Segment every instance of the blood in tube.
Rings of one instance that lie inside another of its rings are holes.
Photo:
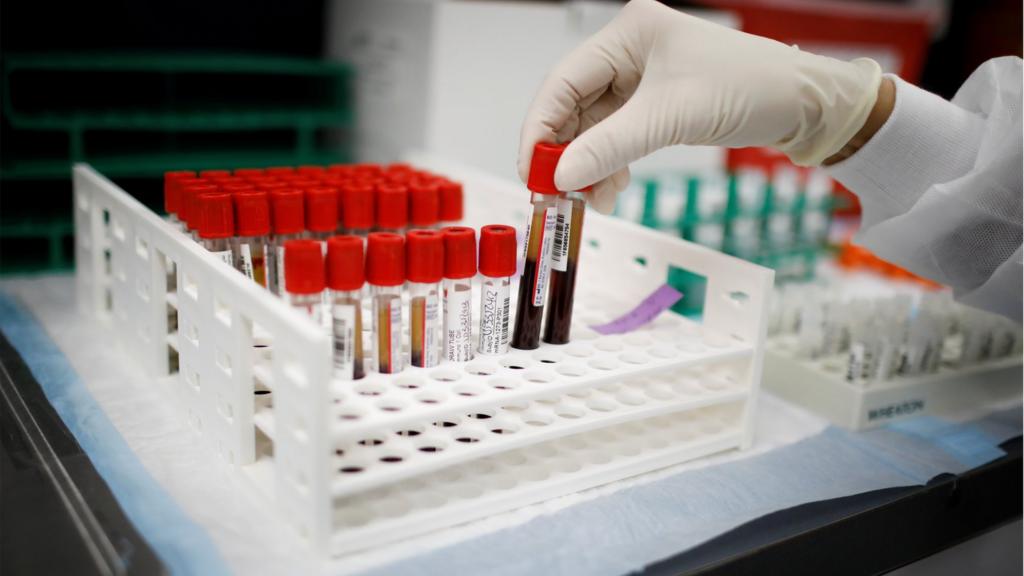
[[[570,336],[576,279],[586,202],[586,191],[563,192],[559,198],[555,233],[553,241],[549,298],[543,341],[550,344],[565,344],[569,342]]]
[[[374,367],[381,373],[397,373],[403,369],[404,359],[402,352],[402,287],[406,279],[405,260],[405,241],[401,235],[377,232],[368,234],[366,250],[366,281],[371,287],[371,295],[373,307],[373,329],[372,334]]]
[[[441,288],[440,284],[444,274],[444,241],[441,232],[430,230],[413,230],[406,234],[406,265],[410,296],[410,349],[411,365],[419,367],[432,367],[439,363],[442,349]]]
[[[236,237],[234,241],[234,263],[236,268],[264,288],[268,288],[267,257],[269,251],[270,217],[270,209],[268,195],[265,191],[250,189],[233,195],[236,220]]]

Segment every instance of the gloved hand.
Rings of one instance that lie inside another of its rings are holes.
[[[628,163],[669,145],[774,146],[798,165],[816,165],[840,150],[865,122],[875,102],[881,77],[879,65],[868,58],[846,62],[809,53],[781,43],[730,29],[682,13],[650,0],[632,0],[613,21],[573,51],[547,76],[526,115],[521,134],[518,171],[525,182],[534,144],[539,141],[571,142],[558,164],[554,183],[562,190],[575,190],[594,184],[593,206],[606,213],[613,209],[616,195],[629,183]]]

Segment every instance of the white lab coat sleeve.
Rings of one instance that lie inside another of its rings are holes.
[[[895,107],[886,123],[857,153],[828,169],[830,174],[858,196],[863,209],[861,228],[853,240],[878,255],[919,275],[952,287],[958,301],[1021,321],[1022,295],[1022,62],[1017,56],[993,59],[978,67],[950,102],[892,76],[896,86]]]

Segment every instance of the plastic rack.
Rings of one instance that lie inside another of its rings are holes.
[[[338,554],[401,539],[750,443],[773,273],[756,265],[625,222],[591,213],[586,224],[572,343],[425,369],[410,368],[394,376],[374,374],[355,382],[332,381],[331,339],[319,326],[209,254],[87,165],[76,165],[74,175],[78,298],[82,308],[113,328],[129,351],[176,400],[183,414],[225,460],[250,477],[313,548],[324,554]],[[702,324],[668,313],[627,335],[601,336],[587,326],[617,317],[664,282],[676,267],[708,278]],[[466,224],[526,224],[527,194],[520,186],[437,159],[413,158],[417,165],[457,178],[465,184]]]

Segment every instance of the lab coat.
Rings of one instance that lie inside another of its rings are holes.
[[[849,158],[832,166],[828,172],[858,196],[863,210],[861,228],[853,240],[882,258],[952,288],[958,301],[1022,321],[1022,59],[1004,56],[984,63],[967,80],[950,102],[894,77],[897,98],[891,116],[866,145]]]

